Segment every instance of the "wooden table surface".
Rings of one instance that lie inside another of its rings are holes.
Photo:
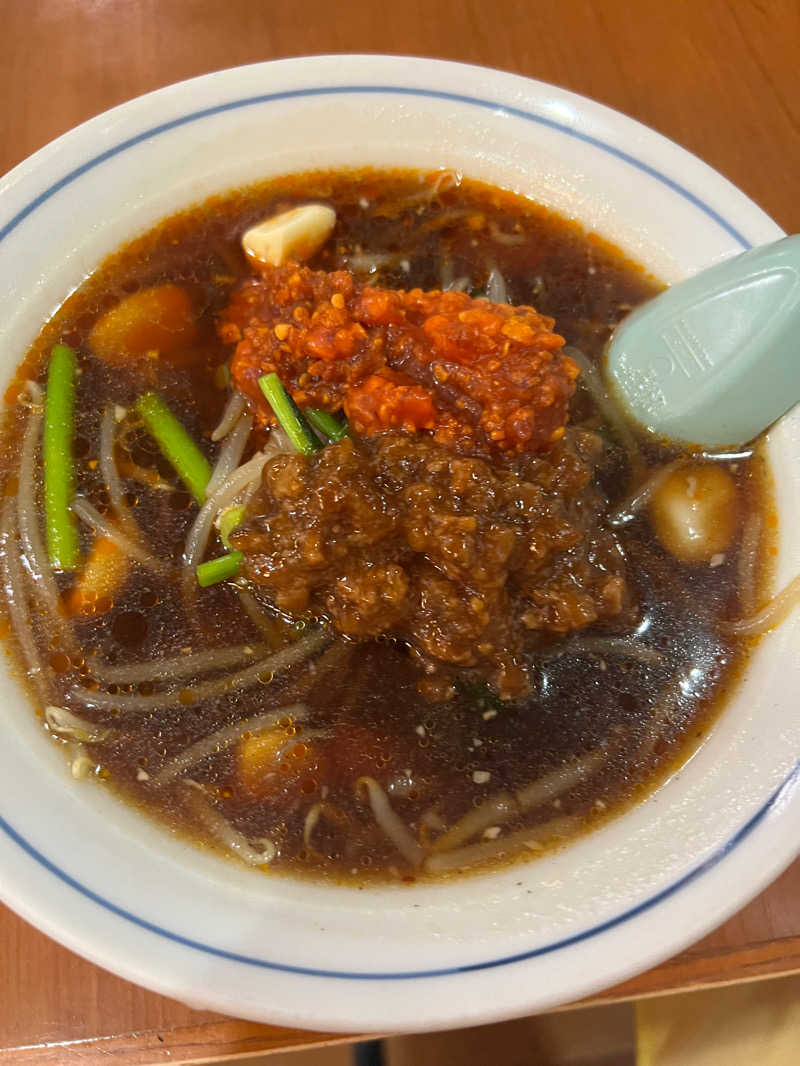
[[[796,0],[668,0],[634,3],[629,0],[407,0],[396,4],[355,0],[0,0],[0,173],[75,124],[126,99],[177,80],[224,67],[287,56],[328,52],[390,52],[434,56],[500,67],[564,86],[626,112],[696,152],[751,196],[788,231],[800,231],[800,67],[800,3]],[[124,1064],[187,1061],[315,1042],[323,1036],[251,1024],[195,1011],[132,986],[60,948],[6,910],[0,909],[0,1056],[4,1063],[92,1063],[111,1060]],[[800,861],[750,906],[692,949],[600,998],[632,996],[800,970]]]

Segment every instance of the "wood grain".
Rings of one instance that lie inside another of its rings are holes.
[[[795,0],[707,0],[633,4],[628,0],[405,0],[400,4],[377,4],[372,0],[224,0],[0,0],[0,173],[51,139],[100,111],[165,84],[227,66],[289,56],[327,52],[386,52],[435,56],[498,67],[562,85],[626,112],[696,152],[750,195],[788,231],[800,231],[800,99],[797,58],[800,53],[800,4]],[[205,1060],[326,1041],[326,1036],[260,1026],[199,1012],[134,987],[62,949],[9,912],[0,910],[0,1054],[4,1063],[90,1064],[113,1061],[125,1064]],[[753,978],[800,969],[800,862],[751,905],[691,950],[598,998],[619,998]]]
[[[399,4],[378,4],[365,0],[335,4],[325,0],[165,0],[0,0],[0,67],[1,107],[0,172],[9,168],[46,141],[101,110],[168,83],[227,66],[289,56],[325,52],[381,52],[429,55],[504,68],[565,86],[632,115],[694,151],[744,189],[788,230],[800,230],[800,200],[796,193],[797,162],[800,157],[800,94],[798,90],[797,47],[800,42],[800,5],[794,0],[749,3],[742,0],[674,0],[659,4],[582,0],[409,0]]]

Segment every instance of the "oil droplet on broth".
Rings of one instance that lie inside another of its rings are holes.
[[[72,662],[69,655],[60,651],[53,651],[49,658],[49,664],[55,673],[60,674],[68,672],[72,667]]]
[[[147,617],[141,612],[137,611],[123,611],[112,621],[111,632],[113,638],[117,643],[127,647],[135,647],[143,643],[147,635],[148,629]]]

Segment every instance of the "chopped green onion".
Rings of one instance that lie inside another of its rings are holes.
[[[230,535],[241,523],[246,509],[243,505],[228,508],[220,514],[217,523],[217,528],[222,542],[225,548],[231,550],[231,545],[229,539]]]
[[[70,508],[75,493],[76,479],[73,455],[74,429],[75,385],[77,373],[76,353],[66,345],[56,344],[51,351],[46,391],[43,442],[44,492],[47,548],[52,567],[65,571],[74,570],[78,562],[79,544],[76,520]]]
[[[287,391],[276,373],[271,373],[259,378],[258,384],[271,407],[281,427],[297,451],[307,456],[322,448],[322,444],[313,432],[292,398]]]
[[[210,464],[184,428],[157,393],[150,392],[145,394],[137,401],[136,408],[163,453],[198,504],[204,503],[206,490],[211,474]]]
[[[328,412],[313,408],[304,408],[304,414],[314,427],[328,437],[331,442],[337,442],[343,439],[348,433],[349,428],[346,421],[341,421]]]
[[[233,551],[224,555],[200,564],[196,567],[196,574],[198,582],[201,587],[207,587],[230,579],[236,576],[244,555],[239,551]]]

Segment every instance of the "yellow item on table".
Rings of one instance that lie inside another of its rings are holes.
[[[800,975],[642,1000],[636,1003],[637,1066],[798,1066],[800,1062]]]

